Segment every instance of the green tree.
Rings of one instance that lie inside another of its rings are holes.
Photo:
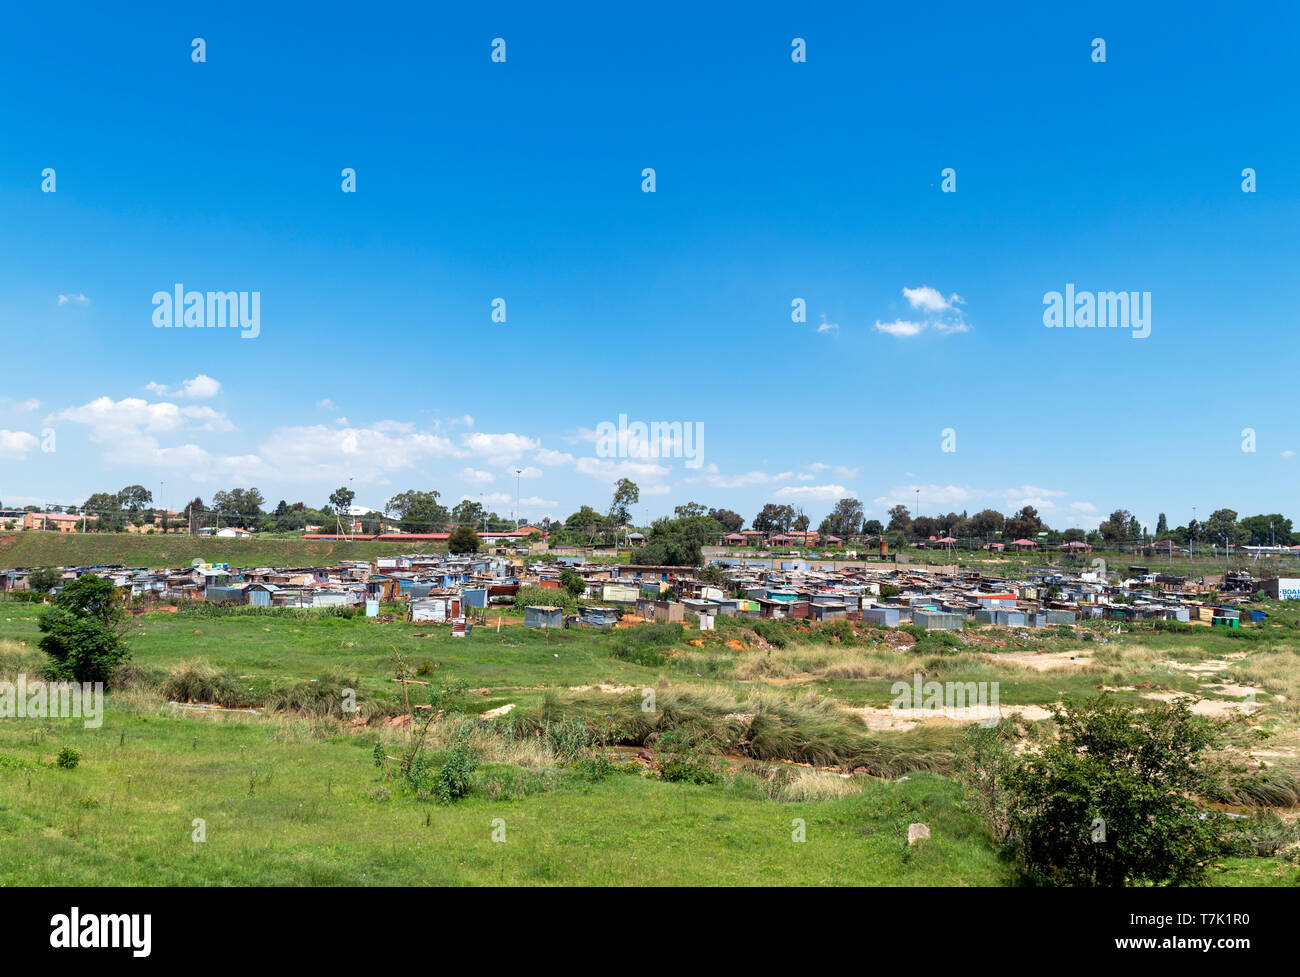
[[[582,576],[571,569],[566,568],[561,572],[560,579],[561,586],[572,596],[575,598],[581,597],[586,589],[586,581]]]
[[[723,526],[726,531],[730,533],[739,532],[744,525],[745,520],[740,514],[728,509],[711,509],[706,513],[709,517],[714,519]]]
[[[29,574],[27,582],[30,590],[40,594],[47,594],[62,581],[62,573],[58,569],[50,567],[42,567],[34,570]]]
[[[481,503],[468,499],[463,499],[451,509],[450,519],[458,525],[468,525],[476,528],[483,523],[487,514]]]
[[[1249,539],[1249,531],[1238,522],[1236,511],[1224,508],[1214,511],[1205,521],[1202,535],[1208,538],[1208,542],[1223,545],[1225,538],[1230,543],[1242,544]]]
[[[470,553],[477,553],[481,545],[481,541],[473,525],[463,525],[456,528],[450,535],[448,542],[448,551],[455,554]]]
[[[341,486],[330,494],[328,501],[338,517],[347,515],[356,497],[355,493],[350,487]]]
[[[626,525],[631,521],[631,507],[639,502],[639,487],[629,479],[625,477],[620,479],[615,488],[609,512],[610,528]]]
[[[855,498],[843,498],[838,500],[828,517],[829,525],[828,529],[830,534],[843,538],[847,538],[858,535],[861,531],[861,526],[864,516],[864,510],[862,504]]]
[[[121,630],[125,615],[117,587],[110,581],[92,574],[85,574],[76,580],[69,582],[53,600],[53,606],[42,615],[38,626],[43,635],[39,645],[49,658],[48,670],[52,678],[59,681],[94,682],[107,681],[115,668],[130,656]]]
[[[117,494],[118,506],[129,513],[140,513],[154,501],[151,492],[140,485],[130,485],[120,490]]]
[[[442,531],[446,526],[449,516],[447,508],[439,504],[440,492],[408,490],[395,496],[388,501],[385,511],[394,513],[398,516],[402,530],[406,532],[428,533]]]
[[[1223,771],[1210,757],[1218,742],[1209,724],[1191,714],[1185,703],[1146,705],[1139,711],[1105,694],[1085,701],[1070,700],[1053,708],[1059,737],[1035,753],[1015,754],[1014,745],[1000,730],[972,728],[972,745],[959,766],[959,774],[976,795],[978,807],[998,835],[1008,843],[1026,877],[1037,884],[1087,886],[1164,885],[1203,885],[1213,861],[1229,851],[1227,819],[1200,799],[1219,793]]]

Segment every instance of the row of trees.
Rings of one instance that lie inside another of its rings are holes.
[[[1291,520],[1278,513],[1241,517],[1233,509],[1216,509],[1205,519],[1170,528],[1164,513],[1160,513],[1153,533],[1144,528],[1130,509],[1116,509],[1094,530],[1052,530],[1030,504],[1007,516],[995,509],[914,517],[904,504],[888,509],[888,523],[865,518],[864,506],[854,497],[839,499],[817,527],[820,534],[846,538],[883,536],[897,545],[909,540],[948,536],[963,539],[1033,539],[1046,532],[1048,543],[1086,541],[1096,546],[1130,544],[1214,544],[1291,546],[1300,542]],[[302,532],[310,526],[350,529],[355,492],[349,487],[338,487],[320,508],[281,500],[273,510],[264,512],[265,496],[255,487],[216,491],[209,506],[198,496],[184,507],[184,527],[193,532],[204,525],[222,525],[267,532]],[[468,498],[447,508],[437,490],[408,489],[388,499],[382,512],[370,512],[359,517],[361,532],[375,535],[391,524],[406,532],[441,532],[452,526],[470,526],[482,531],[504,531],[520,525]],[[632,507],[640,501],[640,489],[625,477],[616,484],[610,504],[604,512],[585,504],[564,520],[543,519],[540,524],[556,542],[588,545],[621,541],[632,521]],[[128,522],[136,526],[156,525],[164,532],[174,527],[167,512],[153,508],[153,493],[138,483],[113,492],[94,493],[80,506],[64,507],[64,512],[97,516],[85,528],[100,532],[122,531]],[[752,520],[752,528],[768,535],[809,530],[812,519],[798,506],[767,502]],[[717,536],[740,531],[746,520],[733,510],[690,502],[676,507],[671,521],[703,519],[717,525]]]

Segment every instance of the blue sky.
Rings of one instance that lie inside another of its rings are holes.
[[[1300,457],[1287,380],[1296,367],[1294,276],[1300,256],[1300,135],[1292,124],[1298,16],[1283,3],[1212,15],[1180,5],[1095,4],[1071,13],[1030,5],[866,9],[865,5],[753,4],[709,13],[687,3],[615,10],[497,3],[480,12],[316,4],[51,5],[10,10],[0,42],[0,319],[9,354],[0,393],[0,498],[5,504],[78,503],[90,493],[142,482],[173,506],[224,487],[257,485],[269,499],[319,503],[348,477],[367,506],[414,487],[512,510],[518,467],[525,517],[565,516],[583,503],[606,507],[613,481],[627,474],[643,488],[638,520],[692,499],[752,516],[768,500],[801,505],[816,523],[840,495],[856,495],[874,517],[920,493],[921,512],[1035,505],[1051,525],[1090,527],[1116,506],[1176,524],[1215,508],[1288,512]],[[260,292],[260,335],[153,327],[153,294],[185,289]],[[1081,290],[1150,292],[1151,331],[1044,328],[1043,296],[1069,283]],[[599,457],[592,432],[619,418],[704,425],[700,468],[681,458]],[[341,192],[342,168],[356,169],[357,193]],[[794,37],[806,39],[807,62],[790,60]],[[1257,171],[1257,192],[1242,193],[1243,168]],[[791,322],[793,299],[806,300],[807,323]],[[956,193],[941,192],[943,169],[956,170]],[[194,37],[206,41],[206,63],[190,60]],[[506,40],[506,63],[490,60],[495,37]],[[644,167],[656,170],[655,193],[641,192]],[[1106,39],[1106,62],[1091,60],[1094,37]],[[506,322],[489,318],[496,297],[506,299]],[[44,169],[55,169],[56,192],[41,192]]]

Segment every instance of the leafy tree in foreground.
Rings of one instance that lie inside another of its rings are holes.
[[[1147,705],[1140,712],[1104,694],[1084,702],[1070,700],[1053,710],[1060,735],[1038,754],[1015,754],[1004,730],[972,727],[970,747],[959,764],[959,776],[976,794],[975,804],[998,838],[1006,842],[1028,880],[1045,886],[1204,885],[1211,862],[1229,851],[1227,818],[1198,799],[1220,794],[1220,769],[1207,755],[1216,745],[1216,734],[1208,723],[1192,715],[1184,703]]]
[[[66,585],[54,599],[54,604],[41,618],[38,626],[44,636],[38,645],[49,657],[48,669],[52,678],[61,681],[92,682],[107,681],[115,668],[130,656],[121,629],[125,615],[117,588],[112,582],[92,574],[87,574]]]

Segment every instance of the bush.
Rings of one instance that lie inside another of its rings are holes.
[[[62,574],[59,570],[49,567],[44,567],[33,570],[28,577],[28,586],[32,592],[41,595],[45,595],[61,582]]]
[[[92,574],[87,574],[67,584],[53,602],[53,606],[42,615],[38,626],[44,636],[38,644],[49,658],[48,672],[58,681],[107,682],[116,667],[129,657],[129,651],[118,629],[125,617],[119,592],[112,582]]]
[[[481,545],[481,540],[472,526],[466,525],[457,527],[450,535],[448,541],[448,552],[454,554],[478,553]]]
[[[1219,771],[1205,756],[1217,743],[1209,725],[1191,715],[1185,704],[1148,705],[1140,712],[1104,694],[1084,702],[1069,700],[1053,709],[1060,737],[1036,754],[1014,754],[1006,741],[987,731],[975,734],[978,741],[963,767],[965,784],[977,794],[977,805],[999,839],[1007,845],[1028,880],[1037,884],[1099,886],[1204,884],[1212,861],[1229,851],[1227,818],[1197,801],[1219,790]]]
[[[67,769],[73,769],[77,767],[81,758],[80,752],[74,748],[65,746],[59,752],[56,758],[56,763],[60,768]]]
[[[471,790],[473,773],[479,766],[481,761],[479,756],[469,744],[471,727],[468,723],[457,728],[452,745],[434,781],[436,791],[442,804],[449,804],[467,795]]]

